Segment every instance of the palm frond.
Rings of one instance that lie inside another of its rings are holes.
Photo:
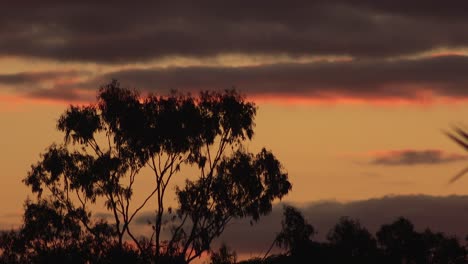
[[[466,174],[468,171],[468,167],[467,167],[461,171],[453,177],[450,179],[449,184],[450,184],[456,181]]]
[[[468,150],[468,132],[458,126],[452,128],[453,133],[448,132],[444,130],[444,134],[448,136],[448,137],[459,145],[463,147],[467,152]],[[468,173],[468,167],[467,167],[455,175],[449,180],[449,184],[450,184],[458,180],[467,173]]]
[[[453,134],[448,132],[444,132],[447,136],[458,144],[460,145],[468,151],[468,139],[466,139],[466,142]],[[463,134],[464,135],[468,136],[464,131]]]
[[[453,130],[457,133],[462,137],[463,137],[465,141],[468,141],[468,132],[467,132],[459,127],[455,127]]]

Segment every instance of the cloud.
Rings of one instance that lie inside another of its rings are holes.
[[[374,159],[370,164],[391,166],[406,165],[418,165],[437,164],[468,160],[468,156],[464,155],[446,153],[441,150],[398,150],[396,151],[390,151],[382,153],[378,153]]]
[[[403,59],[394,61],[382,60],[366,60],[331,62],[290,63],[236,67],[197,66],[141,69],[128,69],[106,73],[85,81],[59,85],[56,89],[74,89],[93,90],[112,79],[119,79],[124,85],[140,89],[160,93],[165,93],[171,89],[175,89],[183,91],[197,91],[201,89],[223,89],[235,87],[249,96],[286,96],[319,99],[354,98],[366,100],[395,99],[415,101],[424,100],[429,101],[435,97],[461,98],[468,97],[468,76],[464,73],[468,72],[468,56],[441,56],[418,59]]]
[[[98,212],[92,215],[95,219],[99,219],[108,220],[112,221],[114,217],[114,215],[110,213],[104,212]]]
[[[269,1],[243,2],[223,2],[208,0],[202,5],[177,0],[149,2],[137,5],[124,1],[114,1],[111,5],[87,0],[76,3],[52,0],[40,1],[27,1],[28,8],[13,2],[0,10],[0,57],[40,58],[41,63],[60,62],[83,62],[108,69],[96,77],[80,71],[28,72],[0,75],[0,87],[15,87],[31,98],[74,101],[91,99],[90,91],[115,78],[130,86],[149,91],[166,92],[170,89],[188,90],[237,88],[251,96],[282,97],[288,96],[322,100],[347,99],[372,100],[389,99],[426,101],[438,96],[453,98],[468,97],[467,84],[468,56],[432,56],[427,52],[447,54],[467,54],[468,37],[465,33],[468,23],[468,19],[462,11],[468,4],[461,2],[448,6],[434,0],[409,2],[384,0],[380,1],[365,0],[351,3],[343,0],[298,0],[282,4]],[[256,56],[289,58],[287,64],[271,59],[249,66],[231,67],[225,65],[157,68],[149,68],[161,59],[190,58],[203,65],[222,55],[230,55],[255,61]],[[324,55],[342,59],[333,61],[316,61]],[[138,62],[148,62],[144,69]],[[125,70],[114,70],[125,64]]]
[[[79,82],[90,77],[90,72],[75,70],[68,70],[66,71],[49,71],[23,72],[4,74],[0,74],[0,91],[5,90],[14,92],[28,98],[54,100],[71,102],[72,101],[90,101],[95,95],[94,91],[91,96],[90,90],[75,89],[71,87],[65,87],[67,84]]]
[[[82,101],[94,98],[88,93],[114,78],[134,88],[166,93],[170,89],[189,91],[204,89],[222,89],[235,87],[249,95],[259,97],[298,97],[317,100],[331,100],[335,99],[429,101],[435,97],[468,98],[468,56],[448,56],[448,54],[467,54],[468,40],[465,30],[468,26],[468,19],[461,10],[468,5],[463,1],[449,7],[434,0],[428,2],[378,1],[365,0],[352,3],[341,0],[299,0],[282,4],[269,1],[243,2],[222,2],[207,0],[205,6],[181,1],[157,1],[138,5],[123,1],[116,1],[111,5],[86,0],[75,3],[47,0],[38,5],[35,1],[28,1],[28,8],[14,3],[0,10],[0,57],[40,58],[39,62],[47,64],[54,61],[69,62],[87,62],[80,65],[94,65],[106,73],[93,75],[79,71],[27,72],[0,75],[0,87],[13,87],[29,98],[75,101]],[[239,67],[220,66],[213,62],[222,55],[248,57],[252,65]],[[158,62],[183,57],[193,59],[199,66],[211,61],[211,66],[164,67],[150,67]],[[319,61],[324,56],[331,56],[339,60]],[[432,56],[436,49],[446,56]],[[257,56],[271,59],[255,61]]]
[[[89,74],[88,72],[80,71],[76,71],[70,70],[72,71],[50,71],[28,72],[22,72],[7,74],[0,74],[0,85],[32,85],[37,84],[48,81],[52,81],[56,82],[60,80],[73,78],[76,77],[85,76]]]
[[[148,225],[148,223],[154,223],[156,215],[156,213],[154,212],[140,212],[136,218],[135,216],[134,224],[139,225]],[[166,218],[167,216],[168,215],[164,216]]]
[[[36,99],[42,99],[58,101],[75,102],[90,102],[95,98],[95,94],[85,90],[83,91],[78,89],[68,88],[68,89],[53,87],[55,88],[43,88],[34,90],[29,92],[25,94],[26,97]]]
[[[447,5],[437,0],[418,1],[418,0],[409,2],[405,1],[383,0],[379,1],[367,0],[354,1],[352,5],[362,8],[368,8],[380,12],[390,13],[395,15],[406,16],[414,16],[437,20],[453,20],[466,19],[464,12],[459,8],[468,8],[468,5],[466,1],[460,0],[452,1],[453,5]],[[340,0],[336,2],[346,3],[346,0]]]
[[[28,8],[24,8],[24,1],[21,5],[12,3],[0,11],[0,55],[43,58],[62,61],[79,61],[109,63],[121,63],[145,61],[169,56],[210,57],[226,53],[286,55],[292,56],[313,55],[347,55],[364,58],[381,58],[419,53],[438,48],[458,48],[468,46],[468,37],[465,33],[468,20],[463,12],[467,7],[466,1],[448,5],[434,0],[428,1],[369,1],[318,0],[312,1],[303,0],[273,3],[269,1],[222,1],[206,0],[203,5],[181,1],[159,1],[136,4],[126,1],[115,1],[111,4],[89,1],[71,2],[48,0],[39,5],[33,1],[28,1]]]

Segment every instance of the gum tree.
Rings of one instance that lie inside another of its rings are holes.
[[[196,96],[174,92],[166,96],[156,95],[141,96],[137,91],[124,88],[115,80],[100,88],[96,103],[83,106],[70,106],[58,121],[57,129],[64,133],[64,141],[50,146],[37,164],[33,165],[24,181],[35,195],[35,200],[26,202],[26,211],[35,206],[40,205],[53,211],[60,220],[72,223],[74,239],[92,241],[102,240],[124,252],[134,247],[139,255],[153,258],[157,263],[169,259],[178,259],[188,263],[209,250],[212,241],[220,235],[233,218],[249,218],[254,222],[271,211],[273,200],[282,198],[292,188],[287,174],[273,154],[264,148],[258,153],[249,153],[243,144],[253,138],[256,107],[253,102],[248,102],[234,90],[227,90],[223,92],[205,91]],[[152,234],[143,239],[134,234],[131,224],[142,210],[155,210]],[[135,183],[148,175],[141,173],[143,169],[150,169],[153,186],[140,203],[136,205],[134,199]],[[93,216],[89,205],[104,202],[113,219],[108,222]],[[196,168],[195,173],[186,178],[185,183],[174,189],[168,188],[174,177],[185,177],[187,167]],[[175,190],[179,205],[175,208],[167,207],[165,198],[168,192]],[[53,243],[67,241],[61,236],[70,232],[56,230],[50,238]],[[170,226],[171,237],[163,238],[163,230]],[[24,228],[34,226],[34,221],[29,221],[25,218]],[[157,205],[150,208],[150,201]],[[36,215],[31,215],[29,220],[35,219]],[[100,254],[107,254],[104,248]],[[38,248],[30,247],[29,252]]]

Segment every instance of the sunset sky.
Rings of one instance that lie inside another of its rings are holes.
[[[468,176],[448,185],[449,179],[467,166],[468,155],[442,132],[455,126],[468,127],[468,1],[454,1],[452,5],[440,0],[410,1],[383,0],[245,1],[197,1],[198,5],[178,1],[154,2],[113,1],[111,5],[98,1],[80,1],[73,4],[62,1],[13,1],[0,9],[0,153],[2,181],[0,185],[0,228],[12,228],[20,223],[23,204],[29,193],[22,183],[30,167],[51,143],[61,141],[63,135],[56,131],[56,121],[68,105],[94,102],[97,88],[113,79],[119,80],[123,86],[165,95],[172,89],[195,93],[202,89],[226,89],[234,87],[258,105],[255,136],[246,146],[255,152],[264,146],[273,151],[289,174],[293,189],[282,202],[295,204],[304,209],[312,224],[322,225],[326,217],[332,224],[340,214],[347,213],[363,219],[364,223],[375,223],[377,216],[387,215],[386,221],[401,214],[410,214],[422,224],[435,226],[465,237],[468,227],[454,228],[454,221],[468,220]],[[320,211],[316,205],[330,202],[333,213]],[[273,222],[280,225],[279,209],[275,209]],[[268,247],[268,241],[258,247]],[[272,227],[271,235],[278,231]],[[144,181],[140,186],[144,192]]]

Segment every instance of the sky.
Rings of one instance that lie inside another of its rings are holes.
[[[468,19],[465,12],[468,1],[452,1],[450,5],[442,1],[359,0],[355,1],[334,0],[264,1],[199,1],[195,4],[176,0],[147,2],[113,1],[110,6],[102,1],[14,1],[0,9],[0,121],[3,125],[0,134],[0,158],[2,166],[0,190],[0,228],[16,227],[20,221],[23,203],[30,193],[21,181],[49,144],[62,141],[63,135],[56,131],[56,121],[69,105],[93,102],[100,86],[116,78],[125,87],[166,95],[172,89],[194,93],[200,90],[236,88],[258,106],[254,139],[246,144],[249,150],[257,151],[263,146],[273,151],[288,173],[293,186],[292,191],[280,202],[293,204],[303,209],[310,222],[325,229],[335,223],[339,214],[352,214],[371,226],[402,214],[411,215],[416,222],[465,237],[468,232],[466,227],[452,223],[454,215],[468,220],[468,176],[449,185],[450,178],[466,167],[468,155],[443,133],[455,126],[468,127]],[[268,223],[280,223],[281,207],[278,203]],[[267,236],[257,244],[259,251],[269,246]],[[248,235],[253,232],[234,227],[241,234]],[[316,206],[326,204],[330,211],[319,210]],[[236,245],[236,235],[226,236]],[[265,225],[274,234],[275,224]],[[145,181],[138,186],[145,192]]]

